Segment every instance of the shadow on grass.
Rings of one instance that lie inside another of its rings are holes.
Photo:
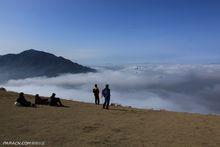
[[[50,107],[63,108],[69,108],[71,107],[66,105],[60,106],[54,106],[41,104],[38,104],[33,107],[31,108],[38,108],[38,106],[46,106]]]
[[[119,111],[128,112],[130,110],[116,108],[111,108],[107,110]]]
[[[70,106],[64,105],[62,106],[58,106],[61,107],[66,108],[70,108]]]

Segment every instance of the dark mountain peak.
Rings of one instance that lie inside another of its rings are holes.
[[[33,49],[28,49],[30,50],[26,50],[20,53],[19,55],[26,55],[30,56],[37,55],[35,56],[43,55],[56,56],[52,54],[47,52],[37,50]]]
[[[36,49],[30,49],[17,54],[10,54],[4,55],[0,57],[0,77],[3,77],[6,79],[18,79],[31,77],[44,76],[51,77],[66,73],[79,73],[96,72],[96,70],[73,62],[72,61],[60,56],[59,57],[47,52],[35,50]],[[7,77],[3,76],[7,74]],[[0,79],[1,82],[1,78]]]
[[[42,52],[43,51],[39,51],[34,49],[28,49],[30,50],[26,50],[20,53],[21,54],[30,54]]]
[[[38,50],[33,49],[29,49],[27,50],[26,50],[20,53],[30,52],[28,53],[35,52],[43,52]]]

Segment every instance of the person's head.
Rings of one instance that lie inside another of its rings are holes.
[[[24,97],[24,93],[22,92],[20,92],[19,95],[20,98]]]
[[[52,97],[55,97],[57,95],[54,93],[52,93]]]
[[[19,97],[23,97],[24,95],[23,91],[22,93],[21,91],[19,94]]]
[[[97,88],[98,87],[97,84],[93,85]]]
[[[106,88],[109,88],[109,86],[110,85],[106,84]]]
[[[35,97],[39,97],[39,94],[36,94]]]

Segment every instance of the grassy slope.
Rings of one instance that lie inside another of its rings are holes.
[[[119,107],[111,107],[110,110],[103,110],[102,107],[91,104],[63,100],[64,104],[69,106],[69,108],[62,108],[46,106],[39,106],[36,108],[26,108],[13,106],[18,94],[11,92],[0,92],[0,136],[1,146],[3,141],[45,141],[47,146],[127,146],[167,146],[171,147],[192,146],[202,146],[206,147],[211,146],[220,146],[220,116],[181,113],[162,111],[144,110]],[[27,96],[33,103],[33,97],[29,96]]]

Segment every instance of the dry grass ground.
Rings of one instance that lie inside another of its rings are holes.
[[[220,147],[220,116],[181,113],[162,111],[144,110],[120,107],[110,107],[110,110],[103,110],[101,106],[90,104],[64,100],[63,103],[70,107],[66,108],[45,106],[37,106],[37,108],[27,108],[14,106],[14,103],[18,95],[17,93],[0,91],[0,136],[1,146],[3,141],[45,141],[45,146],[57,147],[90,146],[98,146],[102,147],[109,146],[117,147],[123,146],[127,147],[132,146],[136,147],[141,146],[151,147],[151,146],[174,147],[213,147]],[[33,96],[25,96],[33,102]]]

